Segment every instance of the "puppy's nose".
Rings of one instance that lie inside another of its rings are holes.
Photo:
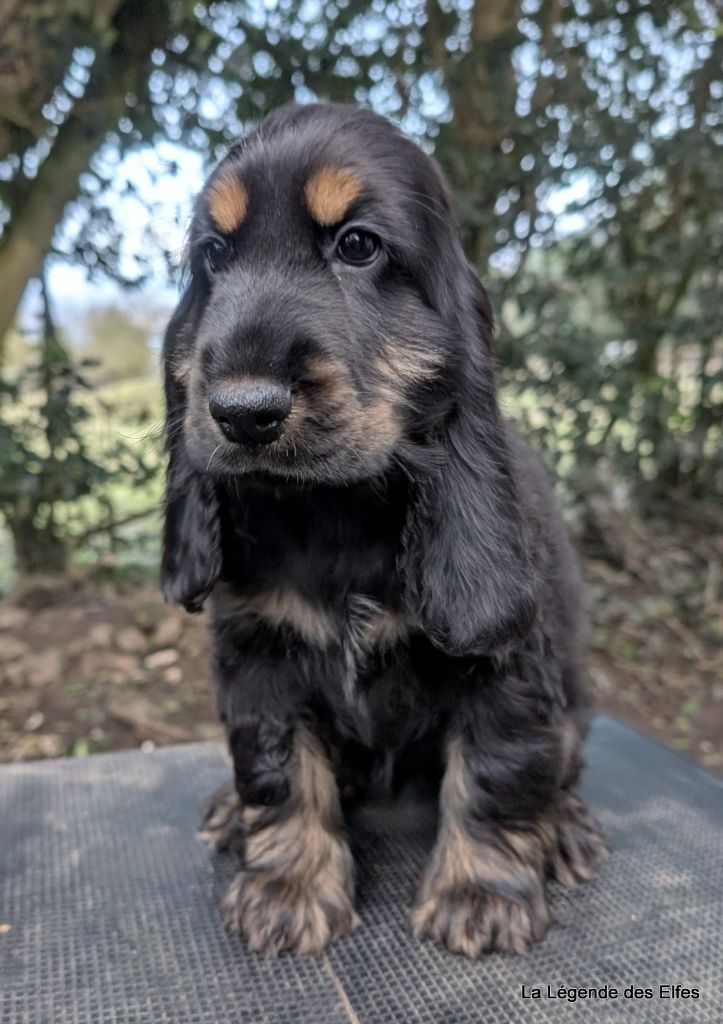
[[[231,441],[251,445],[267,444],[277,439],[282,431],[283,422],[288,416],[291,409],[291,390],[267,381],[251,381],[220,389],[210,396],[209,411],[224,434]]]

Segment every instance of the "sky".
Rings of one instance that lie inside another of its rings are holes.
[[[193,200],[202,187],[205,171],[201,156],[184,147],[163,141],[154,147],[144,146],[127,154],[115,169],[114,180],[116,186],[130,180],[136,192],[128,195],[114,195],[112,203],[117,222],[123,229],[122,258],[124,272],[133,277],[136,256],[148,259],[153,271],[150,281],[137,291],[128,291],[101,272],[97,272],[89,279],[86,270],[76,264],[54,261],[48,275],[48,285],[54,316],[58,324],[72,335],[74,322],[87,308],[113,304],[124,308],[134,303],[173,306],[177,298],[177,284],[168,280],[168,274],[154,237],[160,238],[179,263],[192,210]],[[37,308],[38,290],[32,287],[24,298],[21,313],[22,321],[30,327]],[[68,214],[68,227],[71,233],[78,218],[71,209]],[[177,173],[172,174],[165,168],[171,161],[177,165]]]

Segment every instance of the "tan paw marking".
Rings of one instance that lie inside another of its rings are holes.
[[[359,922],[353,908],[354,867],[351,853],[342,833],[343,822],[335,778],[319,740],[301,727],[295,735],[295,755],[290,799],[280,807],[244,807],[243,817],[246,828],[245,867],[232,882],[223,903],[224,918],[229,929],[246,937],[251,950],[273,956],[285,951],[320,954],[329,942],[353,931]]]
[[[549,924],[549,913],[543,897],[535,908],[525,902],[518,903],[480,888],[462,887],[434,894],[413,906],[410,916],[413,933],[417,938],[430,937],[451,951],[474,958],[493,951],[515,954],[523,953],[543,938]]]
[[[230,782],[217,789],[208,800],[200,833],[201,838],[216,849],[227,849],[235,834],[242,835],[243,827],[238,796],[234,784]]]
[[[472,802],[468,774],[460,741],[454,740],[448,745],[446,766],[440,794],[440,827],[437,842],[428,862],[410,916],[412,929],[416,937],[430,937],[453,952],[475,957],[488,952],[522,953],[543,937],[549,925],[549,914],[544,885],[546,858],[554,833],[547,823],[540,821],[515,829],[506,829],[475,819],[470,812]]]
[[[555,879],[570,889],[578,884],[589,880],[599,864],[608,854],[605,838],[599,825],[584,803],[577,797],[571,794],[566,794],[562,801],[556,826],[556,838],[550,857],[550,872]]]
[[[223,902],[224,919],[229,930],[246,937],[250,950],[274,957],[284,951],[320,955],[330,942],[351,933],[360,923],[353,907],[352,865],[350,852],[339,844],[314,874],[303,877],[276,878],[241,871],[230,885]]]

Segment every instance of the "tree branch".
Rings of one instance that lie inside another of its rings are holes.
[[[152,514],[158,512],[158,508],[155,504],[153,507],[137,512],[128,515],[120,519],[105,522],[95,525],[72,538],[72,543],[73,547],[77,548],[81,546],[94,536],[105,533],[112,533],[113,531],[131,523],[146,518]]]
[[[113,22],[115,40],[107,53],[97,54],[83,99],[96,101],[90,105],[80,104],[74,107],[58,131],[52,147],[34,179],[9,200],[10,219],[0,240],[0,347],[10,326],[29,279],[38,274],[51,243],[53,234],[66,206],[77,194],[80,176],[87,168],[93,155],[124,112],[126,94],[137,90],[146,74],[151,51],[164,41],[171,29],[171,6],[167,0],[148,5],[141,0],[125,0],[117,9]]]

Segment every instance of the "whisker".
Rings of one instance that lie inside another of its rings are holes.
[[[407,194],[407,198],[410,202],[419,206],[431,215],[437,218],[441,223],[446,224],[447,222],[447,218],[445,213],[435,209],[426,203],[414,198],[414,195],[423,195],[423,193],[417,193],[411,192]]]

